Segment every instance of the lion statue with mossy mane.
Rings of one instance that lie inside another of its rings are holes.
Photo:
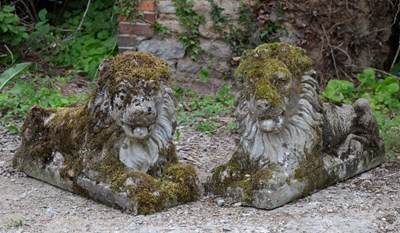
[[[194,200],[199,196],[198,182],[193,166],[179,164],[172,141],[176,123],[175,103],[171,89],[165,85],[171,73],[165,61],[148,53],[140,52],[126,52],[111,58],[106,59],[100,64],[98,86],[90,96],[88,103],[84,106],[46,109],[39,107],[33,107],[26,117],[22,132],[22,144],[14,157],[14,165],[28,175],[68,190],[85,195],[136,214],[146,214],[161,210],[166,207]]]
[[[322,103],[318,95],[318,84],[314,78],[315,72],[311,69],[312,61],[301,48],[282,43],[263,44],[252,50],[245,51],[241,57],[240,62],[235,74],[239,89],[235,102],[239,136],[238,147],[229,162],[216,168],[208,184],[210,192],[232,196],[250,206],[268,209],[277,207],[297,198],[336,182],[352,176],[378,165],[383,162],[383,149],[379,137],[379,130],[376,120],[366,99],[359,99],[352,105],[344,105],[338,106],[331,103]]]

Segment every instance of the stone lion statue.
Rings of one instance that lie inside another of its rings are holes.
[[[209,183],[209,188],[211,192],[236,196],[249,205],[267,209],[274,208],[306,194],[359,173],[379,164],[383,161],[383,150],[379,138],[379,130],[376,120],[366,99],[359,99],[352,105],[344,105],[338,106],[331,103],[323,103],[318,96],[318,85],[313,77],[315,74],[311,68],[312,62],[301,48],[282,43],[263,44],[255,49],[244,52],[235,74],[239,89],[235,103],[239,137],[237,150],[229,162],[216,168]]]
[[[112,121],[122,129],[124,134],[124,138],[120,146],[119,153],[120,160],[130,169],[147,172],[149,168],[158,162],[160,153],[164,150],[168,150],[172,145],[172,140],[176,125],[175,103],[173,96],[172,89],[166,86],[163,82],[167,81],[170,74],[167,65],[163,60],[152,57],[148,54],[142,53],[129,53],[122,56],[117,56],[111,62],[108,58],[102,63],[99,69],[100,75],[99,85],[88,104],[88,114],[96,118],[95,128],[107,127],[107,122]]]
[[[88,103],[84,106],[46,109],[39,107],[33,107],[28,114],[24,123],[22,134],[22,144],[14,159],[14,165],[29,175],[74,192],[82,193],[109,204],[114,205],[135,213],[148,213],[160,210],[165,207],[193,200],[198,196],[197,179],[192,166],[179,164],[172,141],[176,123],[175,103],[171,89],[164,84],[170,76],[169,68],[164,60],[144,52],[126,52],[115,57],[106,59],[100,64],[98,86],[90,96]],[[169,199],[159,195],[167,192]],[[186,190],[186,197],[181,196],[182,190]],[[152,197],[153,193],[159,193],[158,197]],[[163,178],[166,172],[169,178]],[[121,195],[127,197],[121,201]],[[150,188],[149,183],[155,183]],[[180,177],[178,182],[176,176]]]

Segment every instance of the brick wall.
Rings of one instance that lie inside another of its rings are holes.
[[[151,25],[151,24],[156,22],[157,16],[156,2],[151,0],[144,0],[139,4],[138,9],[144,13],[144,18],[134,23],[129,19],[123,17],[119,17],[118,34],[118,45],[120,50],[136,50],[139,43],[141,41],[146,37],[150,37],[154,36],[154,30]]]

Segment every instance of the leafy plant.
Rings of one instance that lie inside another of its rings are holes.
[[[226,115],[231,115],[233,111],[234,96],[231,93],[231,85],[226,85],[215,95],[202,97],[202,98],[190,90],[179,87],[174,88],[175,95],[179,99],[188,98],[192,98],[188,101],[178,106],[178,124],[193,125],[196,131],[202,132],[211,135],[215,133],[218,127],[219,123],[219,117]]]
[[[12,46],[16,46],[20,44],[21,42],[29,37],[29,35],[26,29],[22,24],[21,26],[21,21],[17,14],[15,12],[15,6],[11,5],[5,5],[1,6],[0,4],[0,26],[2,37],[2,42],[5,43],[11,44]]]
[[[31,25],[31,28],[29,29],[30,33],[29,37],[27,39],[29,48],[36,51],[43,50],[47,50],[51,48],[51,44],[55,43],[55,39],[53,34],[51,30],[51,26],[49,25],[49,21],[47,17],[47,9],[43,9],[39,11],[38,16],[39,21],[35,24]]]
[[[203,83],[207,83],[208,80],[211,76],[211,72],[209,70],[202,68],[201,70],[200,68],[199,74],[199,78]]]
[[[142,11],[138,10],[138,7],[139,3],[143,0],[118,0],[114,1],[116,2],[114,9],[115,13],[120,16],[124,17],[131,20],[132,23],[137,22],[137,20],[145,18],[144,17],[144,15]]]
[[[10,68],[5,71],[0,76],[0,90],[12,79],[21,75],[32,63],[28,62],[24,62],[26,63],[21,63],[17,64]]]
[[[354,85],[352,82],[344,80],[340,80],[332,79],[332,81],[331,79],[323,92],[322,91],[322,96],[333,102],[338,103],[343,102],[349,104],[351,103],[354,98]]]
[[[152,26],[156,33],[160,34],[161,35],[166,35],[171,33],[168,27],[164,26],[157,22],[156,22],[152,24]]]
[[[185,88],[181,86],[176,85],[172,87],[175,98],[176,98],[180,101],[184,100],[186,98],[192,98],[198,95],[193,91],[193,90]]]
[[[196,126],[196,130],[200,132],[207,133],[205,134],[211,135],[215,134],[216,131],[218,127],[218,122],[215,120],[206,120],[206,121],[198,123]]]
[[[192,60],[196,60],[202,51],[200,46],[199,33],[199,26],[205,23],[205,16],[196,12],[194,9],[194,5],[193,0],[171,0],[176,10],[176,15],[179,19],[179,23],[185,27],[182,33],[180,33],[179,38],[182,43],[184,47],[188,52]]]
[[[214,0],[208,0],[211,5],[211,17],[213,28],[222,38],[229,43],[232,50],[233,56],[240,56],[244,50],[253,48],[262,43],[275,42],[277,39],[275,35],[284,30],[279,24],[283,17],[278,17],[277,22],[267,21],[262,25],[258,25],[260,24],[255,17],[255,12],[259,5],[266,4],[260,1],[254,1],[251,6],[249,3],[241,3],[239,9],[239,16],[237,20],[228,20],[222,13],[224,9],[217,5]]]
[[[231,132],[232,132],[237,129],[237,126],[235,122],[228,122],[226,128],[227,126],[227,130]]]
[[[113,16],[113,7],[114,1],[109,0],[107,1],[98,1],[94,2],[90,5],[86,16],[82,19],[82,9],[85,5],[76,3],[71,10],[65,12],[63,17],[67,19],[60,27],[73,30],[76,34],[66,33],[61,33],[57,36],[64,39],[58,42],[52,57],[51,62],[59,65],[66,66],[72,65],[75,69],[80,70],[85,74],[87,74],[91,80],[95,78],[97,74],[97,69],[101,61],[106,57],[114,54],[117,42],[117,20],[111,16]],[[75,31],[80,27],[81,25],[80,31]]]
[[[21,51],[28,50],[32,50],[37,51],[50,48],[50,45],[54,40],[47,17],[47,11],[44,9],[40,10],[37,16],[39,20],[36,22],[24,21],[16,14],[15,6],[11,5],[5,5],[0,8],[0,28],[4,35],[1,37],[0,42],[5,44],[5,46],[9,55],[5,55],[1,56],[1,60],[5,63],[9,62],[14,63],[16,59],[13,54],[17,54],[17,58],[20,55]]]
[[[12,133],[17,133],[20,127],[9,122],[18,119],[23,119],[28,110],[34,105],[38,105],[44,107],[63,107],[77,102],[81,102],[87,98],[87,95],[83,95],[78,97],[72,96],[64,96],[57,90],[50,89],[46,86],[50,84],[51,80],[54,82],[59,79],[49,78],[48,77],[44,79],[32,78],[25,80],[17,80],[15,84],[11,89],[3,91],[0,95],[0,113],[2,125],[1,125],[0,129],[5,129]]]
[[[400,156],[400,115],[397,115],[396,117],[389,122],[388,123],[382,130],[382,136],[385,147],[385,151],[388,157],[391,158],[399,158]]]

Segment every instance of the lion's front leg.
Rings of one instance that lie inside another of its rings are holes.
[[[345,160],[349,158],[360,156],[361,156],[365,148],[364,144],[365,145],[369,143],[369,140],[365,137],[353,134],[349,134],[348,136],[342,144],[338,147],[337,152],[338,158]]]

